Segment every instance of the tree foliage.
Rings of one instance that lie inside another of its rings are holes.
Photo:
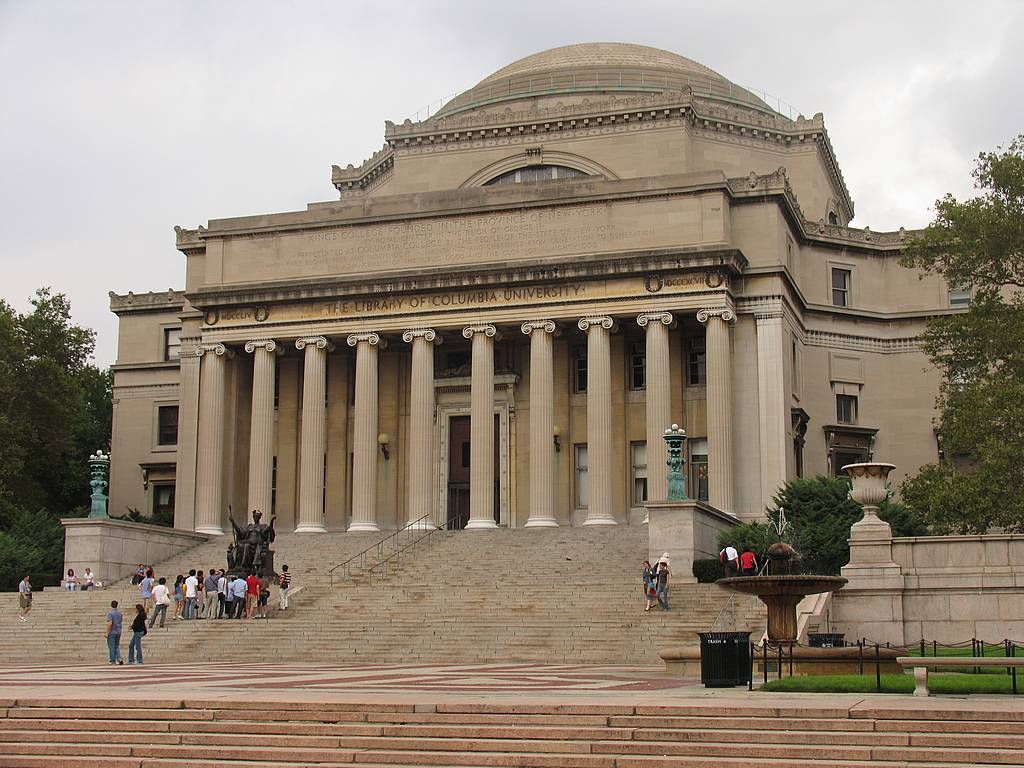
[[[927,466],[900,489],[905,502],[920,512],[937,532],[982,533],[995,527],[1010,531],[1024,531],[1024,370],[1024,134],[1003,149],[979,155],[973,175],[978,195],[963,202],[948,194],[936,202],[935,220],[903,248],[902,264],[942,275],[952,287],[971,287],[973,294],[969,311],[932,318],[922,339],[924,349],[943,376],[938,403],[938,430],[946,459],[940,463]]]
[[[820,476],[797,479],[788,482],[775,494],[772,507],[767,510],[769,521],[748,523],[723,532],[719,537],[720,545],[732,544],[739,550],[748,545],[762,561],[770,545],[780,540],[776,530],[784,509],[787,524],[782,538],[796,549],[801,558],[800,571],[835,576],[849,561],[849,528],[862,517],[862,508],[849,497],[850,484],[847,478]],[[928,531],[922,520],[904,505],[890,500],[881,504],[880,517],[890,523],[894,536],[925,536]]]
[[[83,513],[90,498],[88,455],[98,448],[108,447],[112,415],[110,374],[89,363],[95,344],[95,332],[71,323],[71,307],[65,295],[41,288],[33,297],[31,312],[21,313],[0,299],[0,589],[11,589],[25,573],[58,575],[63,561],[63,533],[58,518]]]

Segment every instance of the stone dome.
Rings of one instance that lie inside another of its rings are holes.
[[[672,52],[642,45],[619,43],[586,43],[563,46],[527,56],[498,70],[447,103],[436,113],[439,118],[489,104],[538,96],[583,93],[653,93],[690,87],[696,94],[744,104],[774,113],[761,99],[706,66]]]

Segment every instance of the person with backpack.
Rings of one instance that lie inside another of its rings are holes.
[[[732,545],[728,545],[721,550],[719,557],[720,562],[725,570],[726,577],[736,576],[738,572],[739,560],[739,555],[736,549]]]

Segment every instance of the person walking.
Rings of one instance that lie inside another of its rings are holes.
[[[188,577],[184,581],[184,596],[185,600],[184,611],[184,616],[185,620],[190,620],[196,618],[196,605],[199,581],[196,575],[195,569],[190,569]]]
[[[659,562],[657,567],[656,580],[657,584],[656,589],[656,595],[658,604],[666,611],[670,609],[668,600],[669,586],[671,573],[667,556],[663,554],[663,558]]]
[[[120,642],[122,631],[122,626],[123,618],[121,613],[118,609],[118,600],[112,600],[110,604],[110,609],[106,616],[107,623],[106,634],[110,664],[124,664],[120,652]]]
[[[154,626],[158,613],[160,617],[160,628],[164,628],[167,610],[171,601],[169,591],[166,585],[166,578],[161,577],[156,585],[153,589],[153,596],[155,604],[149,623],[150,629]]]
[[[129,645],[129,654],[128,664],[143,664],[142,641],[143,636],[147,634],[147,627],[146,622],[147,614],[144,605],[140,603],[135,606],[136,610],[136,614],[131,626],[132,632],[132,636]]]
[[[139,585],[140,595],[144,609],[148,613],[152,610],[153,604],[153,589],[156,584],[152,570],[148,570]]]
[[[754,553],[748,547],[744,547],[739,556],[739,565],[741,573],[745,576],[753,576],[757,574],[758,566],[757,559]]]
[[[724,567],[727,577],[737,576],[739,569],[739,556],[737,550],[732,545],[728,545],[721,550],[719,558]]]
[[[28,622],[28,614],[31,610],[32,606],[32,589],[29,576],[25,575],[19,585],[19,620],[23,623]]]
[[[180,619],[182,618],[184,602],[184,576],[180,574],[176,578],[173,590],[175,605],[174,619]]]
[[[288,597],[291,584],[291,577],[288,564],[282,565],[282,572],[279,577],[278,582],[280,594],[280,610],[287,610],[288,606]]]
[[[649,611],[654,605],[656,601],[656,571],[646,559],[643,563],[642,579],[643,591],[646,604],[645,607],[645,612]]]

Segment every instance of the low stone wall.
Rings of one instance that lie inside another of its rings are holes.
[[[717,558],[718,552],[718,534],[738,524],[740,520],[703,502],[692,500],[678,501],[647,502],[649,534],[649,559],[653,564],[665,553],[669,553],[673,581],[679,583],[697,583],[691,571],[694,559]]]
[[[132,574],[140,563],[153,564],[166,559],[185,549],[205,542],[209,537],[195,532],[131,522],[82,518],[70,518],[61,520],[65,530],[65,551],[64,574],[71,567],[80,576],[86,567],[91,568],[100,582],[109,583]]]
[[[923,638],[943,643],[962,642],[976,637],[991,642],[1008,638],[1024,642],[1024,535],[948,536],[876,539],[870,543],[871,563],[860,562],[857,541],[851,537],[851,562],[842,572],[851,582],[834,596],[835,631],[847,632],[847,637],[862,637],[895,644],[913,644]],[[878,554],[888,555],[889,563],[879,562]]]

